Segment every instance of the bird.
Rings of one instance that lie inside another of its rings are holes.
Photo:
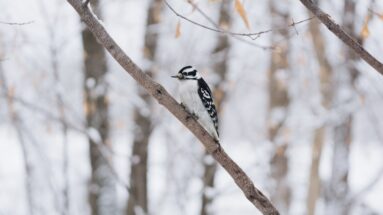
[[[192,66],[184,66],[176,75],[170,76],[179,80],[179,92],[181,104],[203,127],[215,140],[219,144],[218,120],[218,116],[216,108],[213,99],[212,93],[208,85],[197,70]]]

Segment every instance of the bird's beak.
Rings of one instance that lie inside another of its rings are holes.
[[[172,78],[176,78],[179,79],[180,78],[180,74],[175,75],[171,76]]]

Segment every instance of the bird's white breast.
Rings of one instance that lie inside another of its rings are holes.
[[[181,101],[186,107],[190,112],[198,114],[200,112],[204,110],[204,107],[199,97],[198,92],[198,85],[197,81],[193,80],[185,80],[180,83],[180,97]]]
[[[216,131],[212,120],[204,106],[199,96],[198,91],[198,82],[195,80],[184,80],[179,84],[180,98],[181,101],[185,106],[190,113],[195,114],[198,116],[198,120],[205,129],[212,135],[218,139],[218,135]]]

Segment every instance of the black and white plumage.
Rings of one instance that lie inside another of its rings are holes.
[[[177,75],[171,77],[179,79],[180,81],[179,87],[180,93],[181,103],[186,109],[190,113],[197,117],[197,121],[219,142],[218,123],[218,118],[216,108],[213,99],[211,91],[209,87],[196,69],[191,66],[185,66],[179,71]]]

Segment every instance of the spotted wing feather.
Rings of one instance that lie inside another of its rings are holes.
[[[218,127],[218,118],[216,108],[214,103],[213,100],[212,94],[210,89],[206,82],[202,79],[199,79],[198,82],[199,87],[198,88],[198,93],[201,100],[210,117],[212,120],[216,130],[216,131],[219,136]]]

